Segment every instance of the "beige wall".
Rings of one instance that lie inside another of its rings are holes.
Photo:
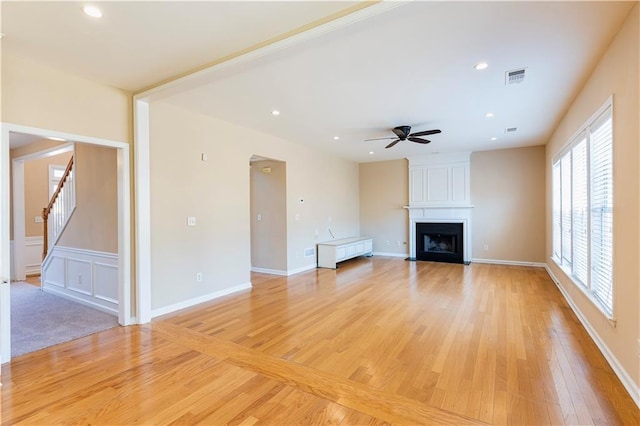
[[[253,154],[286,162],[287,270],[293,271],[315,266],[315,257],[304,257],[304,250],[315,246],[316,241],[330,239],[327,229],[330,224],[337,238],[358,235],[358,165],[311,148],[207,117],[161,102],[151,103],[151,230],[152,308],[156,309],[250,282],[251,263],[250,228],[250,182],[249,159]],[[187,227],[187,216],[196,216],[196,227]],[[196,272],[203,272],[203,282],[196,283]],[[208,162],[201,161],[201,153],[208,153]],[[304,204],[299,203],[299,198],[304,198]]]
[[[117,156],[116,149],[77,143],[75,147],[75,159],[74,170],[76,182],[76,209],[58,242],[60,246],[114,253],[118,252],[118,237],[117,170]]]
[[[359,168],[360,191],[359,195],[361,234],[373,237],[373,252],[395,254],[408,255],[408,211],[402,207],[408,205],[408,163],[406,159],[367,163],[360,163]]]
[[[47,139],[40,139],[28,145],[16,148],[10,150],[10,160],[30,154],[35,153],[65,144],[65,142],[55,141]],[[13,166],[12,161],[10,161],[10,202],[13,206],[13,172],[12,168]],[[10,239],[14,240],[13,219],[13,207],[10,210]]]
[[[473,207],[473,258],[529,262],[545,262],[545,149],[543,145],[523,148],[476,152],[471,155],[471,198]],[[484,245],[488,246],[488,250],[484,250]]]
[[[49,188],[49,166],[52,165],[66,167],[74,152],[68,152],[59,155],[43,158],[25,161],[24,166],[25,209],[25,234],[27,237],[34,236],[43,236],[43,223],[39,223],[35,222],[35,217],[41,217],[43,208],[46,207],[50,199]]]
[[[20,57],[3,53],[2,60],[2,114],[1,121],[46,129],[127,142],[132,140],[132,123],[131,94],[122,90],[92,82]]]
[[[287,271],[286,190],[286,162],[266,160],[252,162],[250,170],[251,248],[251,263],[252,267],[283,271]],[[269,173],[262,173],[265,168],[269,169]]]
[[[640,112],[639,83],[640,79],[639,60],[639,48],[640,30],[639,26],[640,6],[636,4],[625,22],[558,126],[547,145],[546,160],[547,192],[546,239],[546,255],[548,264],[573,302],[637,386],[640,385],[640,372],[637,348],[640,335],[639,315],[640,307],[640,273],[638,266],[640,255],[639,225],[640,217],[638,185],[640,178],[638,165],[640,133],[639,123]],[[614,306],[617,323],[613,326],[550,258],[552,254],[551,201],[551,168],[553,159],[576,131],[597,111],[612,93],[614,97],[613,112],[614,155]]]

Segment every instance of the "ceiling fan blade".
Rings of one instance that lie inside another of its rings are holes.
[[[435,130],[430,130],[419,132],[413,133],[409,136],[424,136],[441,133],[441,130],[437,129],[433,129]]]
[[[397,144],[400,140],[401,139],[396,139],[396,140],[392,142],[385,147],[385,149],[390,148]]]
[[[394,137],[386,137],[384,138],[380,138],[366,139],[363,141],[374,141],[379,140],[394,139]]]
[[[427,144],[431,142],[430,140],[422,139],[421,138],[409,137],[408,140],[414,142],[423,144]]]

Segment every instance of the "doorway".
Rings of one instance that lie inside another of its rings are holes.
[[[287,220],[286,197],[286,162],[255,155],[250,158],[250,201],[251,227],[251,271],[287,276]]]
[[[0,223],[0,276],[2,280],[0,287],[0,360],[3,364],[11,359],[11,306],[9,277],[12,276],[10,258],[10,223],[9,216],[11,211],[10,190],[9,182],[10,178],[10,151],[12,134],[22,134],[41,139],[55,139],[71,143],[92,145],[100,147],[107,147],[115,149],[116,162],[117,200],[117,268],[116,276],[117,282],[117,305],[118,323],[122,325],[128,325],[134,322],[131,312],[131,266],[130,255],[131,251],[130,230],[130,176],[129,143],[114,141],[7,123],[2,123],[1,132],[0,168],[2,174],[0,178],[0,196],[2,203],[2,207]]]

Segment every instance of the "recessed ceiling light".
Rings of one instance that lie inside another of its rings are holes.
[[[487,68],[488,68],[488,64],[485,62],[479,62],[473,67],[477,70],[483,70]]]
[[[91,17],[97,18],[101,18],[102,14],[101,10],[94,6],[86,6],[83,8],[83,12],[87,15]]]
[[[375,152],[371,151],[370,150],[369,155],[373,155],[374,153]]]
[[[63,138],[55,137],[47,137],[47,139],[55,141],[67,141]]]
[[[338,140],[341,138],[338,136],[334,136],[333,138],[334,140]]]
[[[270,113],[275,116],[276,116],[280,115],[280,111],[276,110],[274,110]]]
[[[490,140],[493,141],[497,140],[497,137],[491,137]]]
[[[494,117],[494,113],[490,112],[489,112],[485,114],[485,117],[490,118]]]

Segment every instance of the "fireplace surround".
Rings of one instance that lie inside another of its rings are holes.
[[[443,153],[417,157],[409,157],[409,205],[405,206],[409,214],[409,260],[424,260],[425,245],[432,244],[434,249],[427,256],[427,260],[453,262],[469,264],[472,258],[472,218],[473,206],[470,201],[470,153]],[[436,232],[436,239],[426,242],[416,229],[424,224],[442,225],[445,232]],[[456,235],[452,241],[450,234],[454,234],[449,226],[460,227],[462,235]],[[455,255],[448,253],[455,246]]]

